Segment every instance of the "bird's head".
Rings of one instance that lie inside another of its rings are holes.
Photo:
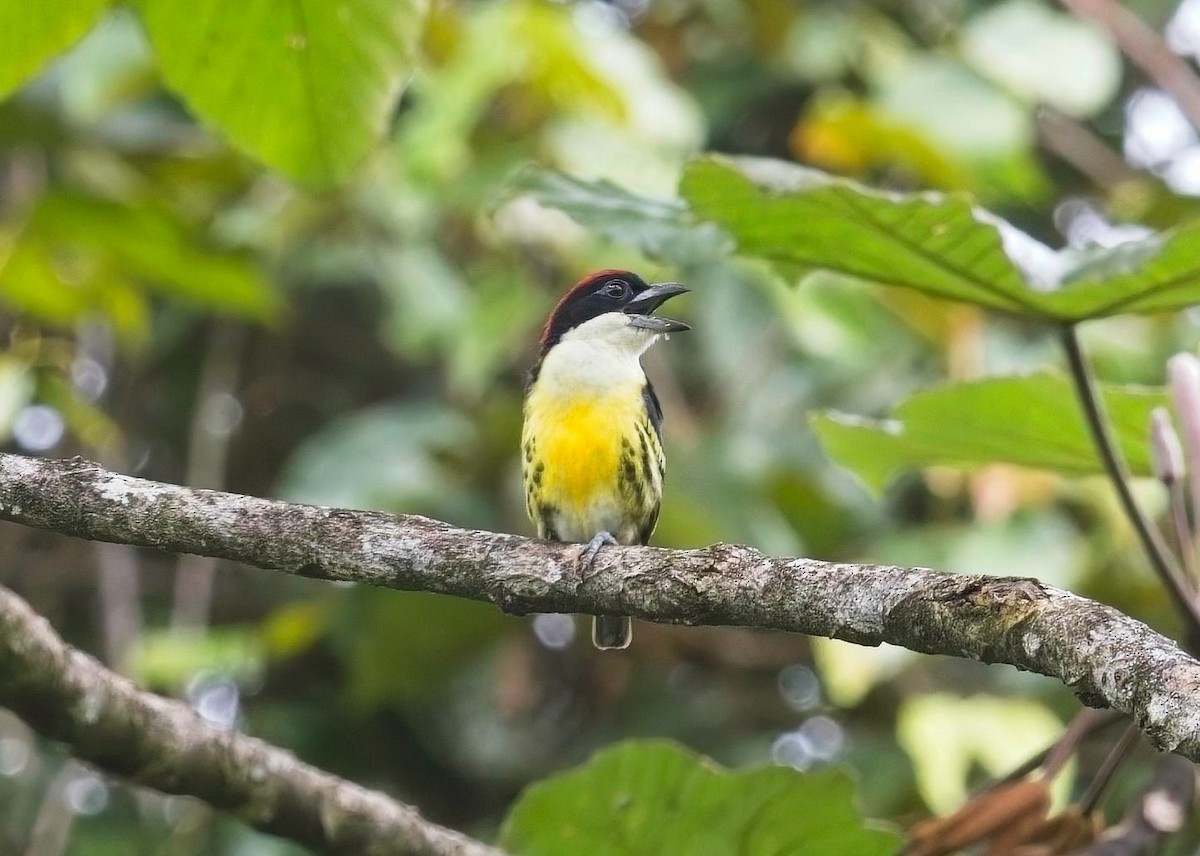
[[[542,356],[560,342],[592,343],[639,355],[663,335],[690,329],[685,323],[651,314],[671,297],[690,291],[686,287],[674,282],[648,284],[633,272],[618,270],[602,270],[583,278],[560,299],[547,320],[541,339]]]

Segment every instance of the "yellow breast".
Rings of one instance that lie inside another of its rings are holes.
[[[526,469],[539,470],[538,494],[541,502],[563,509],[579,509],[612,496],[617,492],[623,439],[634,431],[644,407],[639,387],[597,396],[559,396],[532,391],[526,404],[524,437],[527,454]]]

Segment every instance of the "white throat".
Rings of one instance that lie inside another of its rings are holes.
[[[640,362],[640,356],[662,336],[644,329],[629,326],[629,317],[617,311],[594,318],[567,332],[545,356],[539,374],[538,385],[565,394],[573,390],[592,390],[611,389],[633,385],[640,387],[646,382]]]

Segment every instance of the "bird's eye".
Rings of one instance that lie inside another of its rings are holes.
[[[620,280],[611,280],[604,286],[603,293],[607,296],[617,298],[625,297],[628,288],[627,284]]]

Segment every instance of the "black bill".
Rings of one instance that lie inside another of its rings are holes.
[[[630,315],[629,325],[658,333],[669,333],[689,330],[691,325],[671,319],[655,316],[652,313],[667,300],[675,296],[686,293],[691,290],[678,283],[670,282],[652,285],[627,303],[623,308],[623,312]]]

